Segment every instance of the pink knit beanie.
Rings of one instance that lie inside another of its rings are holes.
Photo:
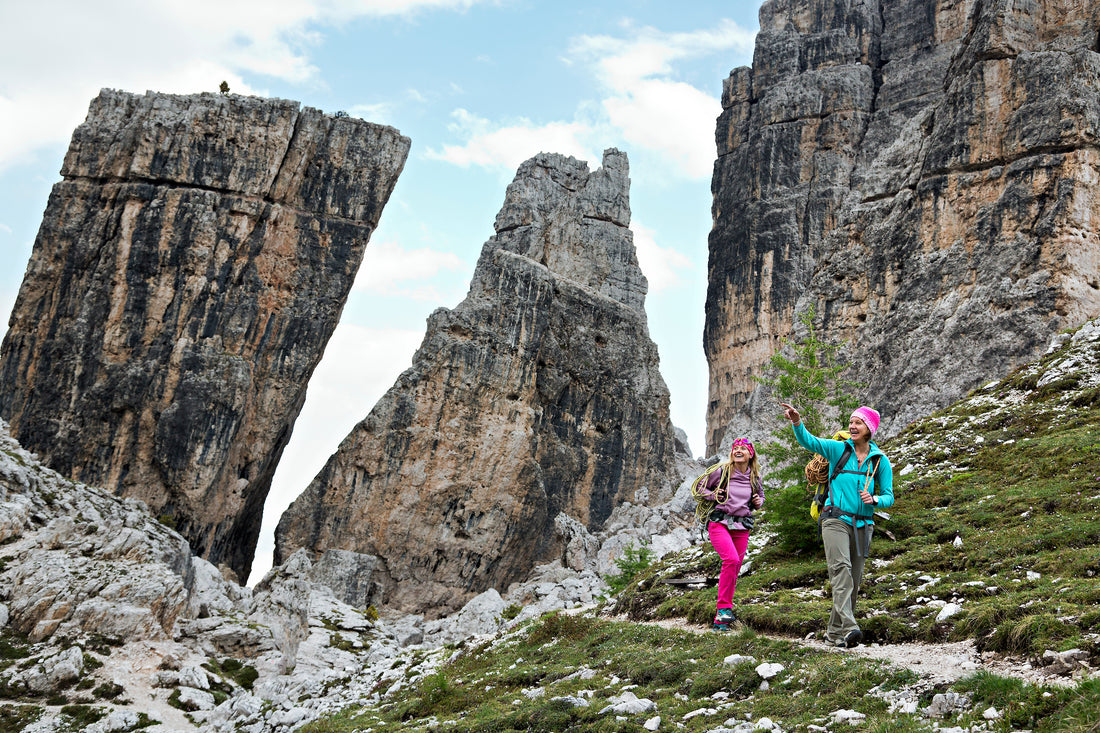
[[[872,434],[877,432],[880,422],[880,416],[878,412],[867,406],[861,406],[853,412],[851,417],[858,417],[865,423],[870,430]]]

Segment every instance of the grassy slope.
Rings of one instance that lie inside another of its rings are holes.
[[[896,539],[878,533],[858,606],[868,642],[976,639],[979,648],[1029,656],[1076,647],[1090,650],[1095,667],[1100,651],[1100,342],[1060,350],[916,424],[882,446],[895,464],[897,501],[885,525]],[[756,554],[750,571],[739,580],[736,603],[745,631],[729,635],[672,631],[636,621],[681,617],[704,631],[713,613],[715,588],[688,590],[658,582],[663,578],[699,574],[717,576],[718,558],[705,544],[670,557],[644,571],[602,609],[603,615],[551,615],[484,646],[461,648],[450,665],[410,684],[379,706],[349,709],[345,714],[308,725],[308,732],[367,730],[421,730],[445,720],[442,730],[569,730],[634,731],[655,714],[662,717],[661,729],[706,731],[734,718],[771,716],[787,731],[823,724],[831,711],[851,707],[868,716],[861,730],[927,730],[928,720],[890,710],[891,691],[906,690],[926,706],[937,689],[921,684],[911,672],[888,669],[877,662],[808,650],[795,642],[765,638],[762,634],[798,637],[823,629],[830,602],[823,558],[785,556],[769,545]],[[1036,687],[982,673],[952,686],[973,698],[968,708],[946,724],[988,723],[990,730],[1100,731],[1100,680],[1093,679],[1069,689]],[[626,687],[657,704],[656,711],[623,716],[599,713]],[[761,690],[756,663],[779,662],[787,669]],[[962,606],[958,614],[937,622],[939,604],[928,601],[950,601]],[[989,724],[980,714],[992,704],[1006,717]],[[733,653],[757,660],[726,667],[722,661]],[[591,696],[583,708],[553,698]],[[589,679],[568,676],[586,668]],[[765,512],[759,535],[768,530]],[[546,687],[543,697],[530,691]]]
[[[1100,389],[1100,342],[1072,349],[1066,347],[976,392],[950,408],[914,423],[882,446],[895,465],[895,503],[889,521],[881,523],[896,539],[877,533],[859,601],[866,640],[882,642],[975,639],[980,649],[1031,655],[1079,647],[1100,655]],[[789,556],[767,546],[756,556],[751,572],[739,580],[736,600],[740,618],[759,631],[799,635],[823,629],[830,602],[823,558]],[[703,624],[712,614],[714,590],[679,594],[660,583],[641,583],[624,592],[618,603],[635,618],[680,615]],[[717,557],[704,549],[672,559],[649,575],[717,574]],[[963,608],[957,615],[937,623],[938,608],[927,600],[953,601]]]

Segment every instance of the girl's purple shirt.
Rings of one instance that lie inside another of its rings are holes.
[[[731,465],[729,472],[729,491],[726,501],[714,507],[727,514],[738,516],[744,516],[752,512],[754,508],[748,503],[752,493],[749,471],[741,472]],[[701,495],[713,499],[721,478],[722,467],[720,466],[709,473],[704,484],[698,491]],[[757,488],[757,492],[763,501],[764,493],[762,485]]]

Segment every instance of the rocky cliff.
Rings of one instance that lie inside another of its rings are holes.
[[[805,310],[814,306],[822,336],[845,345],[843,354],[867,386],[860,399],[880,407],[886,435],[1038,354],[1055,332],[1100,314],[1100,151],[1099,5],[1078,0],[1044,0],[1022,3],[1005,0],[770,0],[762,5],[753,66],[734,70],[723,87],[723,113],[719,116],[704,344],[710,368],[707,449],[773,409],[753,380]]]
[[[63,179],[53,189],[0,354],[0,413],[20,442],[63,475],[143,501],[153,513],[180,530],[196,553],[247,578],[271,478],[304,399],[306,385],[338,320],[365,248],[406,159],[410,142],[393,129],[346,117],[332,117],[290,101],[215,95],[178,96],[104,91],[92,102],[86,122],[75,131],[62,171]]]
[[[624,153],[609,149],[598,171],[572,158],[542,153],[520,166],[495,223],[496,234],[484,245],[467,298],[454,309],[438,309],[429,319],[425,338],[407,371],[341,445],[307,489],[282,516],[276,531],[276,563],[303,547],[316,554],[338,548],[372,558],[356,565],[370,575],[370,601],[436,615],[455,609],[475,594],[524,578],[536,562],[566,557],[568,544],[602,528],[618,505],[667,503],[687,472],[676,461],[690,461],[670,422],[668,391],[658,371],[658,355],[648,333],[644,302],[647,285],[637,263],[630,230],[628,162]]]

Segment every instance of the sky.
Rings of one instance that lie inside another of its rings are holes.
[[[39,225],[74,129],[85,119],[89,104],[102,88],[175,93],[216,92],[224,80],[232,93],[291,99],[310,107],[394,126],[413,141],[409,157],[371,240],[341,320],[308,387],[306,402],[274,478],[265,513],[250,584],[270,568],[274,528],[280,516],[406,367],[424,335],[427,316],[438,307],[454,307],[465,297],[481,247],[490,236],[507,187],[520,163],[541,151],[571,155],[598,169],[605,148],[626,151],[631,167],[631,225],[639,261],[650,285],[645,310],[670,392],[673,423],[687,433],[693,454],[703,456],[708,373],[702,344],[715,127],[723,81],[735,67],[751,65],[760,0],[605,0],[94,0],[0,0],[0,334],[5,331]]]

